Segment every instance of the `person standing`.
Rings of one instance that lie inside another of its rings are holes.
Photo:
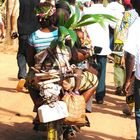
[[[123,45],[125,41],[127,38],[127,36],[129,28],[137,18],[138,16],[137,12],[133,9],[132,8],[132,4],[131,6],[130,0],[124,0],[123,3],[123,4],[125,8],[125,12],[124,12],[122,20],[120,25],[116,33],[116,35],[114,45],[114,56],[113,54],[114,58],[114,80],[116,88],[116,95],[123,96],[126,94],[123,91],[123,87],[125,79],[125,71],[124,56]]]
[[[18,51],[17,56],[17,62],[19,70],[18,71],[18,77],[19,81],[16,88],[17,91],[24,91],[25,87],[24,88],[26,75],[27,73],[27,69],[26,64],[27,66],[26,55],[26,49],[28,40],[28,36],[33,32],[40,28],[40,26],[36,17],[34,9],[36,6],[40,1],[41,0],[15,0],[15,4],[12,11],[11,18],[11,36],[13,39],[17,37],[18,37],[19,43]],[[19,12],[19,15],[16,14]]]
[[[4,24],[1,13],[0,15],[0,35],[1,41],[5,36],[5,28]]]
[[[97,62],[100,68],[98,77],[99,79],[99,83],[96,92],[96,96],[95,96],[97,104],[103,104],[104,99],[106,90],[105,81],[106,75],[106,71],[107,55],[109,55],[111,52],[109,45],[109,22],[107,21],[108,22],[104,22],[105,28],[102,27],[97,23],[90,25],[87,26],[87,31],[91,40],[92,47],[93,46],[101,47],[102,49],[101,53],[97,55]],[[101,0],[94,0],[94,4],[89,7],[84,9],[83,14],[110,14],[107,9],[103,5],[103,1]]]
[[[127,40],[124,45],[124,49],[126,52],[125,62],[126,68],[126,79],[124,87],[125,92],[128,93],[130,82],[131,84],[131,76],[133,71],[134,65],[135,63],[136,67],[135,74],[134,88],[135,106],[135,116],[137,132],[136,140],[140,140],[140,41],[139,37],[140,33],[140,0],[131,0],[132,5],[139,15],[139,16],[132,25],[129,29],[128,36]]]

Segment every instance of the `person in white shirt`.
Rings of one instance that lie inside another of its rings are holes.
[[[0,15],[0,37],[2,40],[5,36],[5,29],[4,24],[1,13]]]
[[[111,50],[114,50],[114,37],[116,37],[117,31],[119,28],[119,26],[121,23],[124,11],[125,11],[124,7],[120,2],[119,4],[119,0],[110,0],[107,2],[109,2],[106,7],[107,7],[108,11],[109,9],[110,11],[115,18],[116,16],[117,21],[116,19],[116,24],[113,25],[116,25],[112,28],[113,27],[108,28],[110,29],[110,46]],[[115,27],[115,32],[114,30]]]
[[[104,100],[106,88],[105,85],[106,71],[107,55],[109,55],[111,52],[109,45],[109,22],[105,22],[105,28],[104,28],[100,25],[97,23],[90,25],[87,26],[87,31],[91,40],[91,43],[93,47],[96,46],[103,48],[102,49],[101,53],[98,55],[97,56],[97,62],[100,67],[99,76],[99,83],[96,92],[96,101],[98,104],[102,104]],[[104,7],[102,3],[104,1],[100,0],[93,0],[94,4],[89,7],[84,9],[83,14],[110,14],[107,9],[107,8]]]
[[[124,87],[125,92],[128,93],[128,91],[130,83],[131,75],[134,67],[134,63],[136,65],[135,76],[134,90],[135,102],[135,111],[136,125],[137,135],[136,140],[140,140],[140,38],[139,40],[140,32],[140,0],[131,0],[131,2],[133,6],[136,10],[138,12],[139,16],[135,21],[131,27],[129,29],[128,36],[127,40],[124,45],[124,49],[126,52],[125,62],[126,68],[126,79]]]
[[[123,17],[123,13],[125,10],[123,5],[121,4],[120,4],[118,0],[109,0],[109,2],[107,6],[107,8],[111,10],[116,18],[121,19]]]

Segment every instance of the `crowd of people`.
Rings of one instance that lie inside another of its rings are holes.
[[[137,129],[137,140],[140,140],[140,71],[140,43],[138,38],[140,33],[139,26],[140,21],[139,17],[140,13],[140,0],[122,0],[121,2],[118,0],[110,0],[106,8],[103,4],[103,0],[87,0],[85,1],[81,1],[80,12],[80,16],[91,14],[95,15],[98,14],[106,14],[115,17],[115,21],[105,20],[104,23],[104,28],[98,23],[91,24],[81,28],[75,29],[77,36],[79,40],[75,44],[75,46],[81,47],[79,50],[83,53],[81,53],[85,58],[89,48],[101,48],[101,52],[97,54],[95,59],[96,59],[96,68],[92,65],[91,69],[86,70],[86,74],[90,74],[90,79],[92,79],[92,85],[90,84],[83,90],[87,90],[82,94],[86,96],[90,94],[87,101],[87,112],[92,112],[92,108],[93,94],[95,93],[96,104],[103,104],[105,99],[106,89],[105,81],[106,79],[106,67],[108,56],[111,55],[114,61],[114,81],[116,90],[115,94],[121,96],[126,96],[126,98],[133,94],[135,98],[133,102],[135,102],[136,125]],[[35,70],[39,70],[43,68],[49,69],[51,67],[48,65],[40,68],[38,59],[35,59],[37,55],[43,50],[50,47],[52,41],[58,38],[59,34],[58,29],[60,20],[63,14],[65,23],[69,19],[76,10],[75,8],[77,3],[75,0],[69,0],[66,2],[60,0],[55,3],[54,1],[26,0],[15,0],[15,4],[12,11],[11,20],[11,37],[14,38],[18,37],[19,41],[19,44],[17,56],[18,68],[19,66],[18,77],[19,81],[16,87],[17,91],[22,91],[24,92],[28,90],[35,105],[34,111],[37,111],[37,109],[42,103],[41,97],[40,97],[38,89],[33,86],[31,77],[33,69]],[[77,76],[75,88],[72,90],[76,94],[80,94],[82,90],[81,82],[84,86],[89,82],[85,81],[84,85],[79,79],[83,73],[76,68],[74,72],[79,76]],[[68,57],[68,61],[74,63],[78,67],[80,64],[81,66],[80,59],[73,54],[74,48],[71,54],[72,55]],[[70,38],[66,39],[66,45],[71,48]],[[134,91],[131,87],[132,81],[134,84]],[[27,75],[27,63],[29,68],[29,72]],[[131,109],[129,113],[123,112],[132,115]],[[85,50],[86,47],[86,51],[81,50],[82,46]],[[50,66],[54,68],[54,64]],[[40,2],[45,4],[43,6]],[[97,84],[97,80],[98,78],[98,87]],[[47,11],[41,11],[47,9]],[[135,78],[133,77],[135,72]]]

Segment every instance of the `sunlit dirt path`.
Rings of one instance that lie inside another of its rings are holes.
[[[37,133],[32,130],[33,124],[32,126],[32,121],[35,114],[32,113],[33,104],[29,96],[29,94],[19,93],[16,92],[15,89],[17,82],[17,72],[16,53],[6,53],[0,52],[0,140],[46,140],[46,133],[42,132]],[[134,115],[130,118],[125,117],[122,113],[122,109],[124,105],[125,101],[125,97],[119,97],[114,95],[113,74],[113,64],[107,64],[107,77],[106,82],[107,88],[107,92],[104,104],[102,105],[98,105],[93,102],[93,113],[87,114],[89,119],[91,123],[91,127],[83,127],[80,134],[78,134],[76,140],[135,140],[135,135],[136,135]]]

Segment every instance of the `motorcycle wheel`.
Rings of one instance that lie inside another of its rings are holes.
[[[68,125],[65,130],[63,136],[64,136],[64,140],[71,140],[76,138],[76,131],[73,127]]]

